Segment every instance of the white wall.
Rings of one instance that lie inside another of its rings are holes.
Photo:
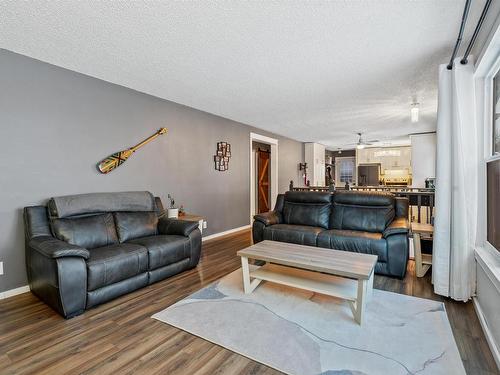
[[[311,186],[325,186],[325,146],[317,143],[305,143],[305,161],[308,167],[307,171]]]
[[[278,189],[286,192],[290,180],[298,183],[298,163],[303,161],[303,144],[298,142],[181,105],[150,96],[0,49],[0,139],[3,143],[0,152],[0,259],[4,264],[4,275],[0,276],[0,293],[26,285],[22,207],[32,205],[43,204],[52,196],[97,192],[148,190],[165,200],[169,193],[190,212],[204,216],[209,224],[203,235],[210,235],[250,224],[250,132],[256,132],[279,140],[279,168]],[[94,163],[113,152],[128,147],[145,138],[162,126],[168,127],[169,132],[139,151],[121,167],[106,176],[98,173]],[[228,172],[215,171],[213,158],[219,141],[230,142],[232,154]]]
[[[426,134],[412,135],[410,136],[411,142],[412,154],[411,158],[412,166],[412,187],[425,187],[425,179],[429,177],[435,177],[436,163],[436,134],[434,133]]]

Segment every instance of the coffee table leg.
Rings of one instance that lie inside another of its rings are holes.
[[[244,290],[245,294],[250,294],[260,284],[262,280],[254,278],[255,279],[251,280],[250,275],[249,269],[248,258],[246,257],[241,257],[242,266],[243,282]]]
[[[359,279],[358,282],[356,308],[354,312],[354,318],[357,323],[361,325],[362,325],[364,318],[364,313],[366,301],[366,296],[368,280],[363,280]]]
[[[366,302],[370,301],[372,297],[373,293],[373,292],[374,272],[374,270],[368,280],[367,285]]]
[[[244,291],[246,294],[251,293],[250,284],[250,278],[249,271],[248,258],[246,257],[241,257],[242,268],[243,280]]]

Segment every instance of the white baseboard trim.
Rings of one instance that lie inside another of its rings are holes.
[[[477,298],[473,296],[473,304],[477,315],[486,338],[488,344],[497,365],[498,369],[500,369],[500,353],[499,348],[489,328],[485,319],[484,315]]]
[[[20,294],[25,293],[30,291],[30,289],[28,285],[24,286],[9,290],[2,292],[0,292],[0,300],[15,296]]]
[[[240,231],[251,228],[251,224],[235,228],[225,231],[213,234],[203,237],[202,238],[202,242],[213,239],[223,236]]]

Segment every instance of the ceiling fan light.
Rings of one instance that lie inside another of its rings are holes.
[[[363,144],[359,144],[355,147],[358,149],[364,149],[365,147],[365,145]]]
[[[411,122],[413,123],[417,123],[419,120],[419,110],[418,103],[416,103],[412,105],[411,112]]]

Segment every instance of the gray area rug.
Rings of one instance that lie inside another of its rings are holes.
[[[242,289],[242,276],[240,269],[154,315],[154,318],[200,337],[285,373],[296,375],[365,375],[409,375],[466,374],[462,363],[443,304],[439,302],[376,290],[367,306],[364,325],[360,326],[354,321],[350,308],[346,303],[334,298],[267,282],[263,282],[252,294],[245,295]]]

